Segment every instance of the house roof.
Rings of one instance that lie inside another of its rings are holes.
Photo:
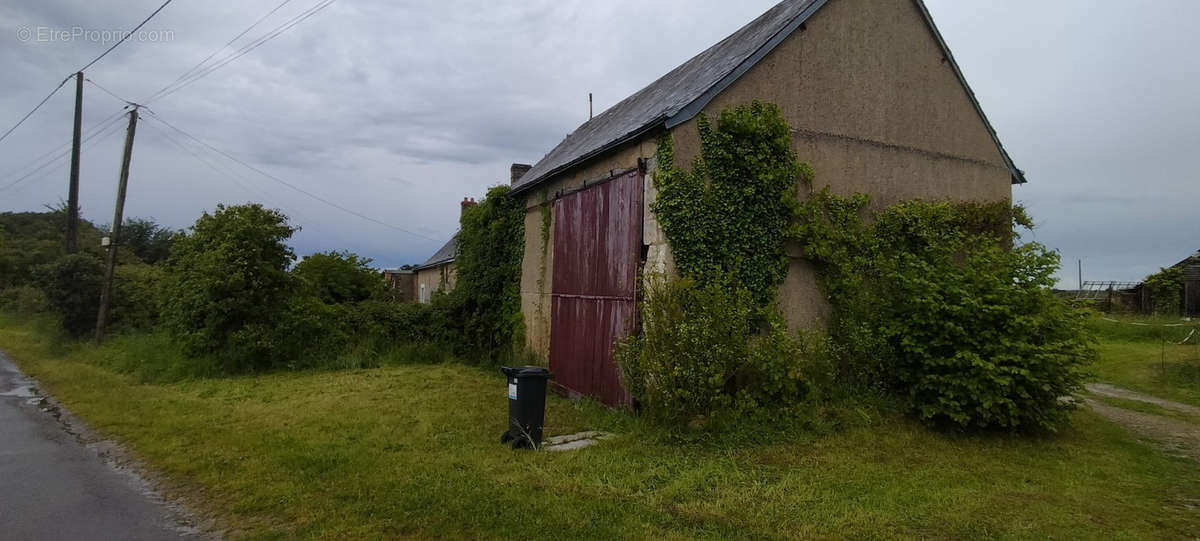
[[[514,192],[523,191],[595,156],[661,128],[672,128],[695,117],[713,98],[755,65],[826,4],[827,0],[784,0],[739,30],[642,89],[586,122],[569,135],[536,164],[513,186]],[[999,149],[1015,184],[1026,182],[1023,172],[1015,166],[997,137],[922,1],[914,0],[945,56]]]
[[[1181,268],[1190,266],[1194,264],[1200,264],[1200,249],[1198,251],[1184,259],[1172,266],[1174,268]]]
[[[434,254],[430,258],[420,265],[414,268],[415,271],[426,269],[449,263],[454,261],[456,252],[458,232],[452,238]]]

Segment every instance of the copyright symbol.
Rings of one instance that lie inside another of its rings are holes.
[[[27,26],[22,26],[16,30],[16,36],[19,41],[25,42],[29,41],[32,37],[32,30]]]

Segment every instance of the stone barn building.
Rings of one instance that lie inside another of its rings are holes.
[[[828,185],[836,194],[868,193],[878,207],[913,198],[995,201],[1011,199],[1011,186],[1026,180],[1005,151],[921,0],[785,0],[735,33],[580,126],[530,169],[513,178],[513,191],[526,201],[526,238],[520,289],[528,348],[547,359],[559,385],[571,393],[595,396],[611,406],[629,403],[612,358],[612,341],[630,332],[635,320],[639,271],[672,270],[670,250],[647,205],[654,199],[656,138],[665,133],[673,136],[677,165],[689,165],[700,150],[696,116],[702,112],[715,119],[723,108],[759,100],[778,104],[792,129],[795,152],[816,171],[815,189]],[[792,327],[818,326],[829,310],[812,269],[802,260],[794,257],[779,295],[781,307]]]

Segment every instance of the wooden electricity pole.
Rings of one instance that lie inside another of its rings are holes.
[[[75,76],[76,80],[76,88],[70,174],[69,183],[66,231],[66,253],[74,253],[77,249],[77,242],[79,215],[79,185],[82,106],[83,81],[84,77],[82,72],[77,72]]]
[[[121,164],[117,196],[107,251],[107,256],[104,279],[102,286],[96,329],[96,343],[101,343],[104,338],[112,295],[112,290],[118,247],[120,243],[120,234],[123,217],[123,208],[125,203],[131,156],[138,115],[138,106],[135,105],[130,112],[130,116]]]

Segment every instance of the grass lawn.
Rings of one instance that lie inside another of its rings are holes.
[[[288,373],[163,384],[143,383],[94,361],[112,353],[81,346],[57,348],[45,344],[29,326],[0,319],[0,347],[48,390],[104,434],[121,441],[168,477],[174,493],[231,527],[231,538],[658,538],[1190,538],[1200,532],[1200,470],[1195,462],[1167,457],[1089,412],[1076,413],[1073,427],[1055,436],[1029,437],[935,433],[903,417],[888,415],[854,423],[832,433],[793,436],[770,444],[718,442],[683,444],[666,439],[627,415],[552,397],[547,420],[552,434],[595,428],[622,434],[593,448],[566,453],[514,452],[497,442],[506,422],[505,380],[497,373],[454,364],[411,365],[333,372]]]
[[[1103,316],[1120,322],[1107,321],[1097,317],[1090,324],[1100,340],[1098,347],[1100,358],[1095,371],[1098,380],[1180,402],[1200,406],[1200,329],[1182,346],[1176,343],[1188,337],[1192,328],[1200,328],[1200,321],[1186,322],[1176,318],[1155,318],[1124,316]],[[1183,323],[1186,327],[1163,327],[1159,325]],[[1137,326],[1132,323],[1148,323],[1152,326]]]

